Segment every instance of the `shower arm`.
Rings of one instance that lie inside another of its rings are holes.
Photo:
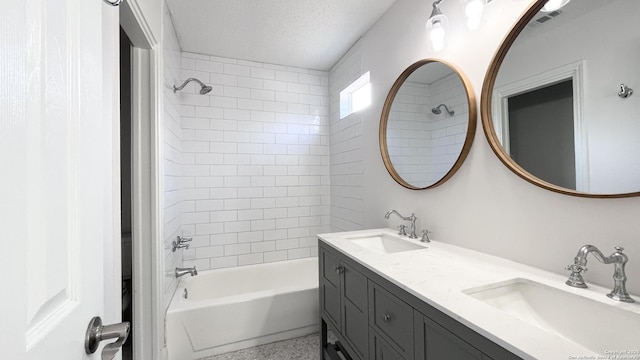
[[[189,78],[183,82],[179,87],[173,86],[173,91],[174,93],[178,91],[183,89],[188,83],[194,81],[198,83],[201,87],[205,87],[206,85],[202,82],[199,80],[195,78]]]
[[[456,113],[452,110],[449,110],[446,104],[441,104],[436,107],[432,109],[432,112],[434,112],[434,114],[438,114],[442,111],[439,110],[441,107],[444,107],[447,112],[450,116],[452,116]],[[439,111],[437,113],[436,110],[438,110]]]

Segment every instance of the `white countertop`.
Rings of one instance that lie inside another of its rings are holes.
[[[321,240],[339,250],[349,257],[430,305],[515,354],[525,359],[614,359],[614,354],[609,357],[595,353],[567,339],[530,324],[463,293],[463,290],[518,278],[524,278],[625,310],[640,314],[640,303],[624,303],[610,299],[605,295],[612,290],[590,284],[588,289],[573,288],[564,284],[569,275],[560,275],[491,255],[436,241],[425,244],[403,237],[409,241],[425,245],[427,249],[385,254],[378,254],[355,244],[345,237],[384,233],[397,237],[396,231],[389,229],[372,229],[358,231],[322,234],[318,235]],[[611,324],[611,329],[597,329],[597,331],[615,331],[615,324]],[[598,314],[584,314],[585,317],[592,317]],[[639,302],[640,297],[632,295]],[[636,359],[640,359],[640,354],[636,354]],[[566,263],[573,261],[571,256]]]

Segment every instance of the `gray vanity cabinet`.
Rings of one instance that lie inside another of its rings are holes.
[[[320,270],[322,275],[320,288],[321,304],[322,313],[326,316],[331,329],[335,332],[338,337],[345,341],[350,355],[356,359],[365,360],[369,359],[368,319],[367,308],[367,278],[348,264],[338,259],[337,255],[323,249],[319,252],[320,260]]]
[[[416,359],[445,359],[468,360],[474,360],[491,359],[488,357],[483,357],[483,353],[476,349],[442,326],[416,311],[414,320],[415,328]]]
[[[327,341],[327,327],[334,332],[340,343],[340,351],[348,353],[347,359],[366,360],[512,360],[520,358],[445,314],[324,242],[320,240],[319,248],[321,339],[321,349],[322,359],[340,360],[335,350]]]

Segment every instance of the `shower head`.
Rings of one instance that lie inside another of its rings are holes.
[[[182,90],[188,83],[194,81],[200,84],[201,88],[199,92],[202,95],[209,93],[212,89],[212,87],[204,84],[203,82],[195,78],[190,78],[186,80],[180,85],[181,86],[176,87],[174,84],[173,89],[174,93],[178,91],[178,90]]]
[[[438,115],[442,113],[442,112],[441,108],[444,107],[447,112],[450,116],[452,116],[456,113],[452,110],[449,110],[447,106],[445,104],[441,104],[435,107],[431,110],[433,114]]]

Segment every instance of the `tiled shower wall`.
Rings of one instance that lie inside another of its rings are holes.
[[[172,90],[172,86],[182,79],[180,66],[181,51],[171,19],[165,6],[163,24],[163,111],[161,128],[163,143],[163,181],[164,241],[165,258],[164,295],[165,310],[168,306],[177,286],[177,282],[171,270],[182,265],[182,258],[180,252],[171,252],[171,242],[181,233],[182,223],[182,200],[181,196],[182,178],[182,158],[181,154],[182,148],[181,139],[182,135],[180,109],[180,99]]]
[[[214,87],[208,95],[196,95],[196,86],[192,84],[180,93],[182,122],[183,200],[183,233],[194,238],[190,249],[184,251],[184,266],[195,266],[201,270],[309,257],[317,254],[317,234],[329,231],[329,171],[328,74],[324,72],[184,52],[182,56],[182,74],[184,78],[195,77]]]
[[[361,45],[358,41],[333,67],[329,73],[330,83],[331,163],[331,223],[332,231],[362,230],[363,224],[363,182],[362,125],[363,121],[361,113],[356,112],[340,120],[340,92],[363,74],[361,67]]]
[[[440,179],[448,172],[460,153],[465,140],[468,118],[468,107],[463,85],[457,74],[453,73],[428,85],[420,83],[405,82],[396,94],[387,125],[387,141],[390,157],[398,174],[407,182],[418,187],[426,187]],[[433,114],[431,109],[443,103],[450,109],[454,111],[454,116],[449,115],[443,107],[439,115]]]

